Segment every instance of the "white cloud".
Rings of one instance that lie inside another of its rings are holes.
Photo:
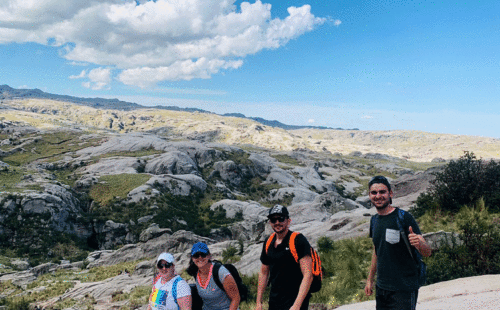
[[[69,76],[69,79],[78,79],[86,77],[86,71],[84,70],[83,69],[79,75],[75,75]]]
[[[75,75],[69,76],[69,79],[82,79],[87,78],[90,80],[81,84],[86,88],[90,88],[94,90],[100,90],[108,86],[112,80],[111,76],[112,70],[109,68],[96,68],[89,71],[87,75],[87,70],[82,70],[79,75]]]
[[[335,26],[341,26],[339,25],[343,22],[342,21],[337,19],[338,20],[334,20],[334,22],[333,22]]]
[[[369,115],[365,115],[360,118],[364,119],[373,119],[373,116]]]
[[[314,119],[310,119],[309,118],[308,123],[315,123],[315,120]]]
[[[326,22],[326,18],[319,18],[314,16],[309,5],[288,8],[289,17],[282,19],[271,17],[271,5],[258,0],[253,3],[242,2],[239,11],[234,0],[185,0],[181,1],[161,0],[152,1],[140,0],[138,5],[135,0],[64,0],[5,0],[0,2],[0,43],[21,42],[33,42],[60,47],[61,56],[74,63],[87,63],[119,69],[118,80],[126,84],[147,87],[162,81],[173,80],[189,80],[195,78],[208,78],[227,69],[237,69],[243,65],[243,59],[264,49],[275,49]],[[103,87],[110,82],[92,81],[88,87]]]
[[[111,81],[111,69],[109,68],[97,68],[92,70],[88,73],[88,77],[90,80],[90,87],[94,90],[98,90],[102,89],[108,85]]]

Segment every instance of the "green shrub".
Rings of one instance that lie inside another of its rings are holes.
[[[499,219],[497,215],[491,215],[485,206],[483,201],[479,201],[475,208],[463,207],[456,216],[456,224],[459,231],[460,244],[457,240],[450,240],[450,244],[442,246],[439,250],[435,251],[431,257],[425,259],[428,266],[428,284],[464,277],[489,274],[496,274],[500,273],[500,236]]]
[[[232,246],[228,246],[227,248],[223,250],[222,255],[222,262],[225,263],[234,263],[240,260],[242,258],[236,254],[238,254],[238,249]]]
[[[325,236],[322,237],[320,237],[317,242],[318,251],[321,253],[325,253],[325,254],[335,249],[335,244],[333,240]]]
[[[8,302],[6,306],[7,306],[7,310],[30,310],[29,302],[23,298],[21,300],[10,302],[10,303]]]
[[[463,206],[473,206],[481,197],[492,210],[500,210],[500,163],[493,161],[486,162],[478,158],[471,152],[466,152],[461,158],[455,161],[450,161],[443,171],[435,174],[436,178],[432,181],[430,189],[425,193],[420,195],[417,200],[417,208],[413,210],[416,215],[422,215],[428,210],[434,210],[438,208],[445,211],[451,211],[456,212]]]

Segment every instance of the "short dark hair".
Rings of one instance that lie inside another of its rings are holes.
[[[387,187],[390,192],[391,190],[391,186],[389,182],[386,177],[379,175],[374,177],[369,181],[368,185],[368,189],[370,189],[373,184],[383,184]]]

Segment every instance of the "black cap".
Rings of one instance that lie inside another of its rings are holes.
[[[368,184],[368,188],[369,188],[374,184],[385,184],[389,191],[391,191],[391,186],[389,182],[386,177],[379,175],[380,176],[376,176],[371,179]]]
[[[285,207],[281,205],[274,205],[269,211],[268,218],[274,215],[281,215],[286,217],[287,218],[289,217],[289,213],[286,207]]]

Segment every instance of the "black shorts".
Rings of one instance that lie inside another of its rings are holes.
[[[386,290],[376,287],[376,310],[415,310],[418,296],[418,290],[410,291],[392,291]]]

